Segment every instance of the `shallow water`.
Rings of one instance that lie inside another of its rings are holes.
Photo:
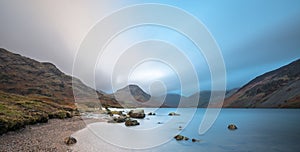
[[[234,151],[238,152],[261,151],[277,151],[292,152],[300,150],[300,109],[222,109],[217,119],[209,130],[201,136],[198,131],[205,109],[197,109],[195,114],[189,109],[181,109],[181,115],[172,117],[166,115],[169,113],[177,110],[170,108],[162,108],[154,111],[156,109],[145,109],[145,113],[152,111],[156,112],[156,116],[148,116],[144,119],[139,121],[142,125],[135,127],[125,127],[124,124],[109,124],[104,122],[91,124],[86,128],[72,135],[77,138],[78,142],[73,148],[78,151],[164,151],[207,151],[228,152]],[[191,139],[188,141],[176,141],[173,137],[178,133]],[[227,125],[232,123],[236,124],[238,129],[234,131],[227,130]],[[193,143],[191,140],[193,137],[202,141]],[[151,132],[159,128],[164,128],[164,131]],[[185,122],[192,116],[193,116],[191,121],[185,126]],[[146,144],[147,149],[140,149],[142,144]],[[182,131],[178,129],[179,126],[185,127]],[[139,149],[131,150],[132,146]],[[161,144],[152,144],[156,141]],[[115,145],[121,145],[121,148]],[[159,121],[163,124],[158,124]]]

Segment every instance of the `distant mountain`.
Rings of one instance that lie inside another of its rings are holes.
[[[139,86],[135,85],[129,85],[119,90],[114,93],[115,98],[123,105],[138,107],[177,107],[179,106],[179,102],[182,101],[183,105],[180,106],[182,107],[192,107],[191,102],[189,102],[193,99],[187,97],[176,94],[168,94],[164,96],[154,96],[152,97],[140,88]],[[138,102],[133,102],[136,101]]]
[[[120,105],[125,108],[138,107],[166,107],[165,105],[161,105],[161,104],[155,101],[149,100],[151,99],[151,95],[148,94],[138,86],[133,84],[131,84],[119,90],[109,96],[113,97],[117,100]]]
[[[226,91],[225,97],[226,97],[224,102],[223,107],[234,108],[300,108],[300,59],[276,70],[269,72],[257,77],[241,88],[235,88],[231,90]],[[137,86],[135,85],[130,85],[116,92],[117,96],[119,97],[118,101],[132,106],[129,101],[133,100],[127,96],[131,94],[133,98],[141,103],[149,102],[156,103],[162,103],[156,101],[162,100],[163,103],[161,107],[195,107],[191,101],[197,100],[196,96],[199,96],[198,104],[197,108],[207,108],[211,95],[211,91],[202,91],[194,94],[188,97],[182,96],[178,94],[168,94],[164,96],[152,97]],[[141,104],[140,107],[154,106],[155,107],[158,105],[154,104]],[[215,103],[212,103],[212,108],[222,102],[215,101]]]
[[[138,86],[136,85],[131,85],[133,84],[129,85],[119,90],[117,90],[114,94],[117,99],[120,100],[124,101],[129,100],[135,100],[141,102],[145,102],[147,101],[152,97],[148,94]]]
[[[192,107],[205,108],[207,107],[210,100],[211,93],[212,92],[207,90],[205,91],[198,92],[188,97],[179,95],[180,94],[169,93],[165,95],[159,96],[152,96],[148,94],[139,87],[139,86],[131,84],[117,91],[109,96],[114,96],[119,103],[124,106],[133,107],[162,107],[173,108],[180,107],[185,108]],[[227,94],[231,94],[237,90],[238,89],[232,89],[225,93]],[[197,103],[193,103],[192,101],[195,101],[195,99]],[[220,102],[218,102],[214,104],[218,104]],[[133,102],[136,101],[138,102]]]
[[[247,108],[300,108],[300,59],[299,59],[287,65],[257,77],[241,88],[225,100],[224,107]]]
[[[194,107],[195,104],[191,102],[197,100],[197,104],[196,102],[198,108],[205,108],[207,107],[210,100],[211,92],[212,91],[205,90],[193,94],[193,95],[187,97],[176,94],[167,94],[165,99],[164,102],[166,106],[171,107],[184,107],[182,108],[190,107]],[[181,100],[181,104],[179,105],[180,100]],[[216,102],[215,104],[217,104]]]

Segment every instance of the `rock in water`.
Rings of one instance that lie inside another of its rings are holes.
[[[137,109],[129,111],[128,115],[132,118],[136,118],[141,119],[145,118],[145,114],[143,109]]]
[[[183,127],[181,126],[179,126],[179,130],[182,130]]]
[[[149,112],[148,115],[155,115],[157,114],[153,112]]]
[[[72,145],[76,143],[77,141],[75,138],[70,136],[71,137],[67,137],[64,139],[64,143],[67,145]]]
[[[227,128],[230,130],[234,130],[238,129],[236,125],[232,124],[230,124],[230,126],[229,124]]]
[[[139,125],[139,122],[136,120],[126,120],[125,123],[126,126],[134,126]]]
[[[181,135],[176,135],[174,138],[178,141],[185,140],[189,140],[189,138]]]
[[[172,116],[179,116],[181,115],[174,112],[171,112],[167,115]]]

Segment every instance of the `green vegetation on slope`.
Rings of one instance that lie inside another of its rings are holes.
[[[75,108],[67,105],[61,105],[49,102],[47,100],[36,97],[27,97],[19,95],[14,94],[6,93],[0,91],[0,135],[8,131],[11,131],[19,129],[29,124],[43,123],[48,121],[48,119],[53,118],[58,118],[62,119],[65,118],[72,117],[76,112]]]

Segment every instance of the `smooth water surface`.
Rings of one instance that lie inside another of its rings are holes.
[[[104,151],[108,150],[113,151],[185,151],[183,152],[192,151],[202,151],[231,152],[270,151],[295,152],[300,150],[300,109],[222,109],[219,116],[211,128],[204,135],[199,135],[198,131],[205,109],[197,109],[197,110],[192,119],[184,129],[180,133],[178,126],[185,126],[181,119],[186,117],[183,115],[171,117],[167,115],[170,112],[176,111],[176,109],[170,108],[162,108],[155,111],[156,116],[146,116],[146,118],[140,121],[141,125],[129,129],[145,130],[157,127],[161,127],[171,119],[176,119],[175,124],[167,129],[167,132],[174,133],[179,132],[180,134],[190,138],[190,141],[177,141],[171,138],[171,139],[155,147],[148,149],[135,149],[135,150],[118,147],[105,141],[97,136],[97,132],[108,131],[103,128],[109,128],[114,139],[118,140],[120,136],[124,136],[126,133],[121,133],[114,129],[114,125],[120,125],[126,129],[125,124],[109,124],[104,122],[91,124],[86,128],[74,134],[74,135],[78,140],[78,144],[73,148],[78,151]],[[227,125],[233,123],[239,128],[234,131],[227,130]],[[128,141],[132,140],[137,136],[133,135],[126,135]],[[167,133],[163,132],[156,135],[157,138],[162,138]],[[146,136],[144,139],[140,139],[140,142],[149,142]],[[193,138],[201,140],[200,142],[191,142],[192,137]],[[181,112],[189,113],[190,109],[183,109]],[[155,110],[153,109],[145,109],[146,113]]]

